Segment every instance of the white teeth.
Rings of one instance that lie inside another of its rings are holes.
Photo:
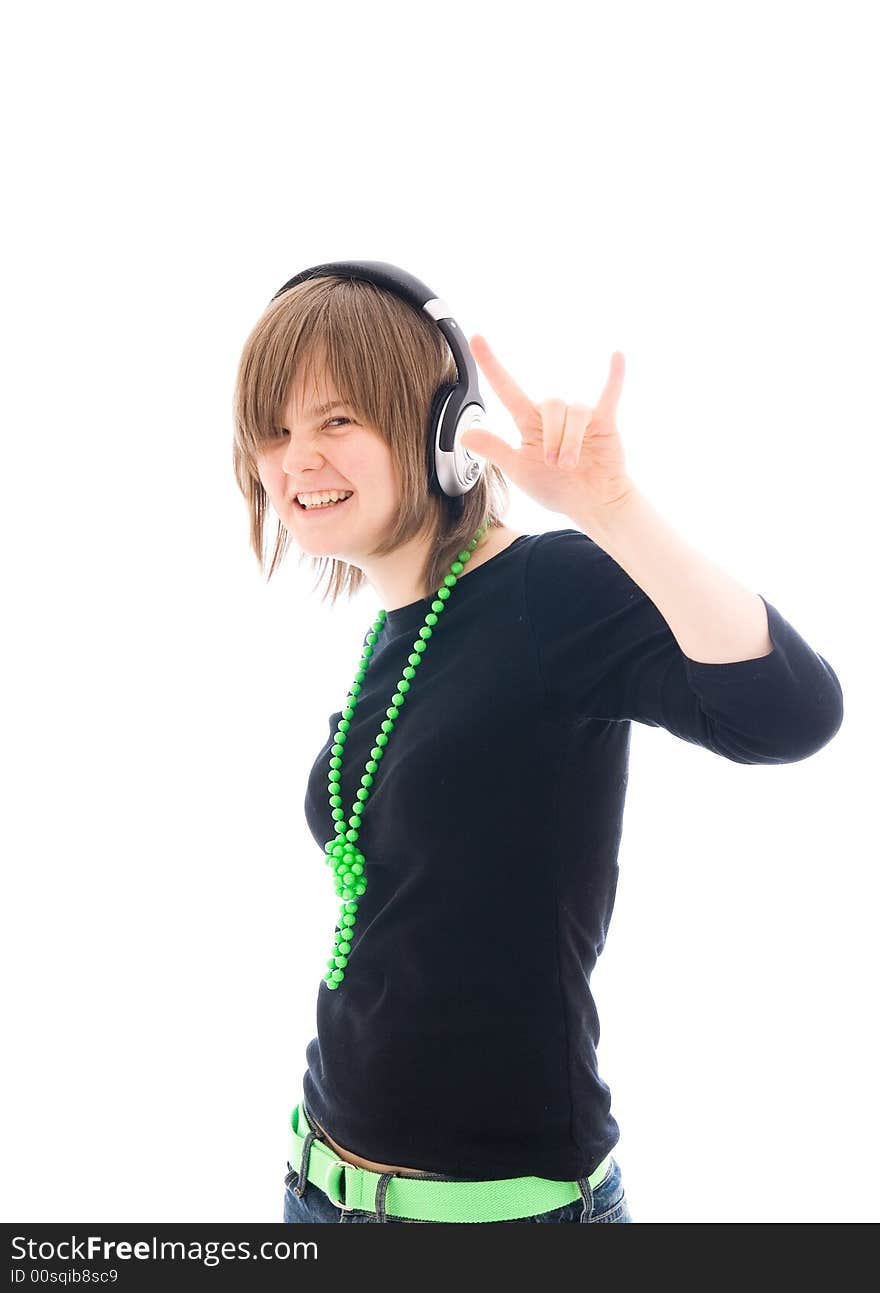
[[[338,491],[334,490],[332,491],[297,494],[297,500],[306,508],[323,505],[350,497],[353,491]]]

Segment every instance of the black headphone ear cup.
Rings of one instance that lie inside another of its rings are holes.
[[[435,447],[438,421],[441,410],[448,397],[456,388],[456,383],[442,383],[434,393],[427,421],[425,437],[427,478],[430,491],[444,497],[448,497],[440,485],[436,469]]]

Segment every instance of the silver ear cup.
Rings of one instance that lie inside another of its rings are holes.
[[[480,428],[486,428],[486,418],[485,411],[479,404],[469,404],[463,409],[458,421],[456,432],[456,444],[462,451],[463,460],[468,463],[476,464],[481,472],[485,464],[486,460],[474,451],[469,449],[461,442],[460,437],[468,430],[473,427]]]
[[[486,460],[469,449],[462,443],[461,436],[472,427],[486,427],[485,411],[480,405],[470,404],[463,409],[456,428],[455,442],[457,453],[457,467],[461,478],[465,481],[468,488],[472,487],[481,477],[486,467]]]
[[[477,482],[485,469],[485,461],[472,453],[461,443],[460,436],[472,426],[485,426],[485,414],[483,408],[476,404],[465,405],[457,419],[453,450],[447,451],[440,448],[441,430],[446,404],[436,422],[434,449],[438,481],[447,495],[458,496],[468,492]]]

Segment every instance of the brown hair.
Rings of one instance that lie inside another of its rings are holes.
[[[401,497],[391,531],[370,555],[385,555],[416,536],[431,536],[432,542],[421,575],[425,596],[440,586],[456,554],[468,545],[482,524],[496,527],[509,504],[508,481],[489,459],[477,484],[460,497],[439,496],[429,489],[426,452],[427,427],[434,394],[442,383],[456,381],[455,360],[440,330],[427,316],[397,296],[367,281],[326,275],[305,280],[271,301],[248,337],[242,352],[234,395],[233,463],[237,482],[249,508],[251,545],[264,572],[264,531],[269,501],[259,476],[256,458],[279,423],[295,376],[302,373],[305,384],[323,370],[333,382],[341,399],[388,444]],[[326,574],[329,579],[321,600],[334,605],[342,594],[351,600],[367,580],[360,568],[335,558],[301,553],[317,572],[313,592]],[[289,534],[279,517],[268,579],[283,559],[289,545]]]

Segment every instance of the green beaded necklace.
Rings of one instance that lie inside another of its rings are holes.
[[[385,623],[386,611],[381,609],[367,637],[360,663],[339,721],[329,763],[329,785],[331,814],[335,821],[336,837],[324,843],[326,865],[331,866],[336,894],[343,900],[335,934],[334,948],[324,980],[329,989],[337,989],[344,978],[357,917],[358,899],[366,892],[365,855],[356,846],[363,812],[377,768],[411,684],[438,619],[472,552],[485,534],[488,524],[486,520],[468,546],[459,553],[430,607],[397,686],[366,766],[346,830],[340,792],[344,744],[361,688],[379,632]]]

